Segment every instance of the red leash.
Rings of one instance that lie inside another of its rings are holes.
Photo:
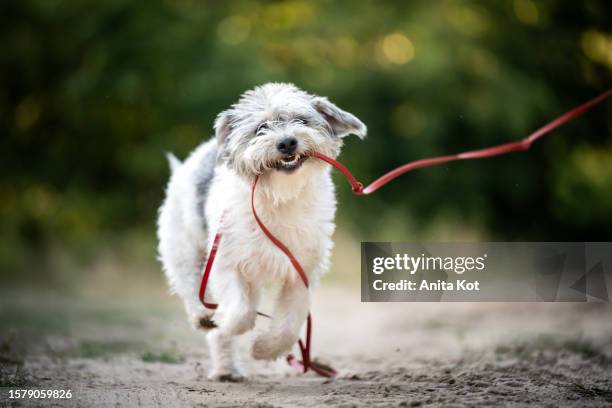
[[[491,157],[518,151],[528,150],[533,142],[548,133],[585,113],[604,100],[612,94],[611,88],[599,96],[579,106],[557,118],[531,134],[523,140],[468,152],[419,160],[403,165],[385,174],[364,188],[362,183],[357,180],[347,168],[337,161],[318,152],[313,152],[313,156],[330,164],[340,171],[347,179],[356,195],[366,195],[372,193],[392,180],[412,170],[458,160],[465,160]],[[289,364],[300,369],[305,373],[311,369],[320,375],[326,377],[334,377],[337,373],[333,368],[319,363],[310,359],[310,354],[312,330],[312,319],[309,313],[306,324],[306,339],[305,343],[300,339],[298,343],[302,358],[301,362],[292,355],[288,355],[287,360]],[[259,176],[256,176],[251,190],[251,206],[254,219],[262,231],[287,257],[299,275],[307,290],[309,286],[308,277],[298,261],[284,244],[270,232],[260,219],[254,205],[254,198]],[[218,305],[205,301],[205,293],[210,274],[218,249],[221,238],[221,232],[216,233],[205,267],[199,293],[199,297],[205,308],[216,309]],[[267,317],[267,315],[258,312],[258,314]]]
[[[465,152],[457,154],[418,160],[401,166],[385,174],[364,188],[362,184],[355,178],[347,168],[338,162],[320,153],[316,152],[312,155],[330,164],[340,171],[347,179],[351,185],[354,193],[357,195],[366,195],[372,193],[392,180],[412,170],[425,167],[441,164],[452,161],[485,158],[509,153],[517,151],[523,151],[528,150],[533,142],[555,129],[580,116],[604,100],[612,94],[612,89],[606,90],[606,92],[562,115],[539,129],[521,141],[513,142],[478,150]]]

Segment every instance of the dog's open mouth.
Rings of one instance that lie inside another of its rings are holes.
[[[307,160],[309,156],[297,154],[288,155],[278,160],[276,167],[277,170],[281,170],[287,172],[292,172],[296,170],[301,166],[303,162]]]

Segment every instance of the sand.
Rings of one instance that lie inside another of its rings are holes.
[[[139,406],[148,407],[317,407],[514,406],[612,406],[612,307],[608,304],[430,304],[422,303],[362,304],[359,300],[359,289],[328,285],[317,291],[314,301],[314,356],[338,368],[340,375],[332,381],[312,374],[297,375],[281,361],[267,364],[254,362],[248,357],[249,335],[241,343],[250,377],[246,383],[220,383],[207,380],[208,354],[203,334],[189,329],[179,301],[162,292],[145,301],[126,295],[111,295],[93,300],[80,295],[77,300],[64,296],[4,296],[0,302],[2,386],[72,389],[73,399],[60,401],[8,401],[8,388],[2,388],[1,404],[17,406],[68,406],[91,407]],[[259,320],[257,330],[265,329],[266,321]]]

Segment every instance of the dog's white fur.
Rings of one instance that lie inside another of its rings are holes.
[[[182,163],[170,155],[170,163],[173,171],[158,221],[159,255],[172,290],[182,298],[190,321],[195,328],[205,328],[212,320],[217,327],[207,332],[212,362],[210,377],[219,380],[239,380],[245,376],[238,364],[234,337],[254,328],[261,289],[266,285],[277,284],[281,287],[275,306],[269,330],[256,338],[252,347],[252,356],[257,359],[274,359],[286,353],[297,342],[300,330],[308,314],[310,295],[289,260],[263,233],[256,224],[250,208],[251,188],[255,175],[261,175],[255,197],[255,205],[262,221],[292,252],[299,261],[313,284],[326,272],[331,248],[336,202],[329,166],[312,156],[291,172],[278,169],[282,156],[277,147],[279,140],[293,135],[298,141],[297,154],[307,155],[317,150],[335,158],[339,153],[343,137],[351,133],[363,137],[366,133],[366,126],[354,116],[341,110],[326,99],[308,94],[289,84],[270,83],[247,92],[228,110],[219,115],[215,124],[216,138],[203,143]],[[203,268],[216,231],[222,231],[222,239],[212,271],[206,296],[208,301],[220,303],[215,313],[203,307],[197,297]],[[258,127],[265,122],[267,127]]]

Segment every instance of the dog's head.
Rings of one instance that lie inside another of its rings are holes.
[[[335,158],[339,154],[344,136],[355,134],[361,138],[365,137],[367,130],[365,125],[353,115],[340,109],[326,98],[308,94],[291,84],[279,83],[269,83],[245,92],[231,108],[219,114],[215,123],[215,130],[221,159],[242,176],[249,177],[275,171],[291,174],[299,172],[301,167],[310,165],[310,155],[316,151]]]

